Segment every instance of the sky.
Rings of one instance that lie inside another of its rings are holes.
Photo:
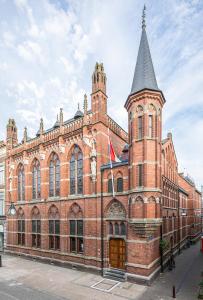
[[[61,106],[64,110],[64,120],[73,117],[79,103],[82,110],[84,92],[87,94],[90,109],[91,77],[96,61],[103,62],[107,78],[108,112],[123,128],[127,130],[127,113],[124,108],[124,104],[130,92],[137,55],[141,34],[141,18],[144,2],[147,8],[146,13],[147,34],[159,88],[163,91],[166,99],[163,114],[163,138],[171,131],[179,166],[179,171],[183,171],[194,179],[198,188],[203,182],[203,85],[203,0],[195,0],[81,0],[0,0],[0,139],[6,139],[6,123],[10,117],[15,119],[18,129],[19,140],[22,139],[23,129],[26,125],[29,137],[34,137],[39,127],[40,118],[43,117],[45,129],[52,127]]]

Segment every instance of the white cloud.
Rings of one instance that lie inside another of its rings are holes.
[[[138,0],[129,0],[125,1],[111,0],[95,1],[89,0],[79,1],[69,0],[56,2],[45,0],[37,1],[15,0],[8,8],[7,1],[1,3],[0,15],[1,19],[0,36],[1,59],[0,68],[3,73],[0,83],[0,96],[3,101],[5,114],[0,125],[0,131],[4,131],[6,120],[11,114],[15,117],[21,133],[26,125],[30,134],[34,134],[38,129],[39,122],[41,115],[45,120],[45,127],[53,126],[59,107],[64,107],[65,119],[73,116],[77,108],[77,102],[83,103],[83,93],[91,94],[91,77],[95,61],[103,61],[107,77],[108,109],[110,115],[121,125],[127,129],[127,114],[123,107],[130,90],[139,43],[141,31],[141,17],[143,2]],[[154,2],[147,0],[147,32],[158,82],[164,93],[167,101],[164,110],[164,132],[173,129],[173,134],[180,167],[186,168],[199,183],[203,181],[200,162],[202,158],[200,153],[203,146],[200,136],[203,129],[201,121],[203,113],[202,97],[203,59],[203,8],[200,1],[170,0]],[[198,113],[193,109],[198,107]]]

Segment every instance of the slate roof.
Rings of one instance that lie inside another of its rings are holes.
[[[137,60],[135,68],[133,81],[131,90],[131,94],[133,94],[144,89],[148,89],[158,91],[160,91],[158,87],[155,74],[152,60],[148,42],[145,26],[143,26],[142,31],[141,39],[138,53]]]

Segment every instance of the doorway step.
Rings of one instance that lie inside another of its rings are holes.
[[[105,272],[104,276],[105,278],[109,278],[110,279],[119,281],[123,282],[126,281],[126,275],[124,271],[123,270],[113,269],[109,269]]]

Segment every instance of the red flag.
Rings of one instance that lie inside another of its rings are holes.
[[[109,139],[109,142],[110,146],[109,144],[110,152],[110,158],[112,162],[120,162],[119,158],[116,156],[113,146],[111,141]]]

